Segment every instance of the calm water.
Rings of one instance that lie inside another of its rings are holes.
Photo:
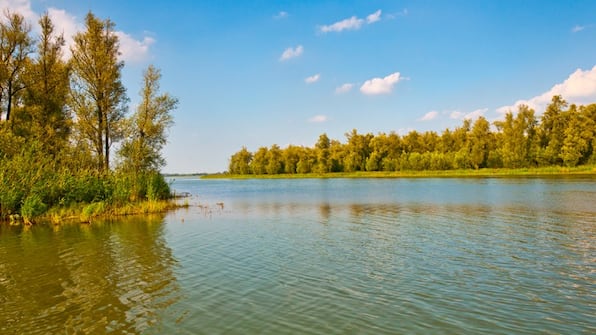
[[[165,215],[80,225],[18,227],[0,226],[0,334],[282,334],[286,333],[317,334],[592,334],[596,332],[596,179],[575,178],[555,179],[511,179],[383,179],[251,180],[240,181],[179,179],[173,182],[175,190],[192,193],[190,208]]]

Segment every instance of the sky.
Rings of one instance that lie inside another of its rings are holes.
[[[396,132],[403,135],[412,130],[441,132],[461,125],[463,119],[475,119],[482,115],[490,121],[500,120],[507,111],[516,112],[518,104],[527,104],[541,114],[553,95],[559,94],[570,103],[587,104],[596,102],[596,1],[502,0],[438,1],[339,1],[315,0],[293,1],[219,1],[187,0],[183,1],[91,0],[0,0],[0,8],[19,12],[32,22],[33,32],[40,31],[35,23],[40,14],[47,11],[69,44],[73,34],[82,29],[85,15],[90,11],[100,18],[113,20],[120,40],[121,58],[125,63],[123,78],[130,100],[131,112],[138,103],[143,70],[151,63],[162,71],[161,90],[179,98],[179,106],[173,113],[175,124],[169,131],[168,143],[163,152],[167,162],[162,172],[171,173],[219,172],[227,170],[230,156],[245,146],[252,152],[263,146],[313,145],[322,133],[344,142],[346,133],[356,128],[359,133]]]

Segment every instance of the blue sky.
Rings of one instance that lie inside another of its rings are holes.
[[[164,153],[167,161],[164,173],[214,172],[227,170],[229,156],[244,146],[253,151],[262,146],[313,145],[321,133],[344,142],[344,134],[354,128],[361,133],[396,132],[404,134],[411,130],[442,130],[459,126],[464,118],[475,118],[482,115],[491,121],[501,118],[504,112],[521,103],[528,104],[540,113],[553,94],[562,94],[569,102],[596,103],[596,1],[507,1],[148,1],[0,0],[1,7],[19,11],[32,21],[46,10],[67,36],[81,29],[85,14],[91,9],[98,17],[114,20],[122,45],[122,57],[126,64],[123,77],[133,107],[137,103],[142,70],[152,63],[162,70],[162,89],[179,98],[180,102]]]

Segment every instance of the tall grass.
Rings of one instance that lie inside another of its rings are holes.
[[[12,215],[19,214],[27,222],[31,222],[36,217],[46,214],[50,209],[53,216],[58,217],[61,209],[65,211],[80,210],[80,214],[83,219],[87,219],[117,207],[122,207],[128,204],[147,201],[156,202],[170,198],[170,187],[162,175],[157,172],[134,173],[118,171],[101,174],[94,170],[83,169],[79,170],[69,169],[67,164],[59,164],[54,158],[45,154],[35,145],[25,147],[20,153],[16,154],[9,159],[0,159],[0,219],[7,219]]]

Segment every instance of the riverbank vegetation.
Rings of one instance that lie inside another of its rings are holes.
[[[260,175],[248,174],[241,174],[219,173],[201,176],[201,179],[295,179],[322,178],[430,178],[458,178],[475,177],[479,178],[494,177],[543,177],[554,176],[558,177],[565,176],[596,176],[596,165],[583,165],[574,167],[555,166],[528,168],[491,168],[469,169],[445,170],[430,170],[376,171],[333,172],[321,173],[310,173],[300,174],[296,173],[290,174],[285,173],[279,174],[264,174]]]
[[[596,104],[582,106],[570,105],[560,96],[554,96],[541,117],[537,117],[534,110],[522,104],[516,113],[508,112],[503,120],[495,121],[492,125],[482,116],[473,122],[466,119],[460,127],[445,130],[440,134],[433,131],[419,132],[414,130],[402,136],[396,133],[360,134],[355,129],[346,134],[346,143],[329,139],[326,134],[321,134],[314,147],[290,146],[284,149],[275,144],[270,147],[261,147],[255,152],[250,152],[244,147],[230,157],[229,175],[253,176],[294,175],[330,176],[328,174],[363,175],[372,176],[379,171],[386,176],[415,175],[425,174],[429,175],[454,174],[464,175],[493,173],[500,174],[522,174],[529,169],[537,173],[555,170],[564,173],[579,166],[589,166],[581,171],[593,174],[596,161]],[[437,171],[454,171],[442,173]]]
[[[48,15],[43,15],[39,21],[40,29],[39,36],[33,36],[31,26],[22,15],[5,11],[5,16],[0,22],[0,219],[20,218],[29,223],[40,217],[51,217],[56,221],[69,216],[80,216],[83,221],[100,214],[129,214],[137,212],[162,211],[170,205],[164,201],[171,196],[169,186],[159,171],[164,162],[160,152],[166,141],[166,131],[174,123],[170,112],[176,108],[177,99],[166,93],[160,93],[160,71],[151,65],[144,72],[139,105],[133,113],[128,112],[128,97],[121,81],[121,72],[125,62],[119,60],[119,43],[112,21],[99,19],[90,12],[85,19],[85,29],[74,36],[69,59],[65,60],[65,38],[57,33]]]

